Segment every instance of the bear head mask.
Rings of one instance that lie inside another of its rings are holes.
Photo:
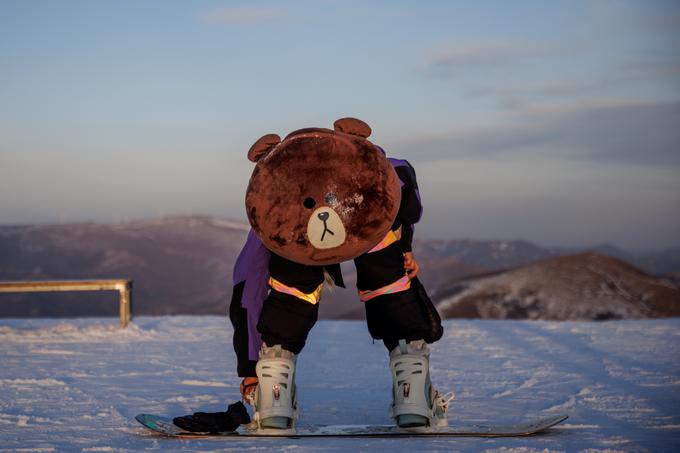
[[[282,140],[275,134],[264,135],[249,149],[248,158],[256,164],[246,192],[246,209],[250,224],[265,246],[273,252],[294,262],[309,265],[334,264],[354,258],[366,252],[384,238],[395,220],[400,202],[401,191],[399,179],[390,163],[382,151],[368,140],[371,130],[367,124],[354,118],[344,118],[335,122],[333,130],[322,128],[308,128],[294,131]]]

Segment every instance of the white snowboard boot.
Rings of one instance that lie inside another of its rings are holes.
[[[255,412],[253,418],[259,428],[293,429],[297,415],[297,403],[295,383],[295,367],[296,357],[294,353],[284,349],[279,345],[269,347],[263,344],[256,367],[256,372],[258,379],[258,386],[255,398]]]
[[[390,413],[399,427],[434,426],[447,426],[448,403],[453,399],[453,392],[441,396],[433,387],[430,380],[429,363],[429,348],[424,340],[415,340],[407,344],[404,340],[400,340],[398,346],[390,352],[390,366],[393,382],[393,402]]]

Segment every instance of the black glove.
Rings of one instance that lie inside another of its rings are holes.
[[[250,423],[250,417],[244,405],[240,402],[229,405],[227,412],[217,412],[211,413],[199,412],[189,415],[174,418],[173,423],[178,427],[186,431],[193,432],[204,432],[215,433],[235,431],[240,425]]]

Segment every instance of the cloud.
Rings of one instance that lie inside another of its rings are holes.
[[[515,106],[528,101],[552,98],[573,99],[578,96],[589,96],[616,88],[623,89],[642,84],[675,84],[680,76],[680,61],[674,58],[649,58],[644,61],[640,60],[611,66],[604,71],[586,76],[568,78],[521,84],[493,84],[482,81],[468,82],[462,90],[463,95],[469,98],[488,98],[497,99],[504,106]]]
[[[603,162],[623,162],[633,164],[680,165],[680,101],[664,103],[620,102],[586,105],[564,105],[549,107],[530,107],[517,112],[518,122],[500,126],[458,130],[436,137],[422,138],[394,146],[396,151],[418,149],[418,158],[422,160],[436,160],[457,156],[490,158],[501,153],[526,152],[555,155],[566,158]]]
[[[216,24],[239,25],[250,25],[260,23],[271,22],[285,18],[287,15],[286,11],[276,7],[260,6],[227,6],[200,13],[199,16],[203,21]]]
[[[515,42],[505,41],[481,41],[457,44],[432,52],[425,64],[427,71],[439,76],[452,76],[457,69],[503,64],[522,58],[534,57],[545,54],[547,49],[542,47]]]
[[[634,10],[631,14],[632,23],[637,25],[640,30],[645,33],[652,33],[657,34],[661,33],[668,34],[677,38],[680,34],[680,5],[676,2],[669,2],[666,4],[656,4],[653,8],[649,8],[644,5],[637,5],[642,7]]]
[[[673,168],[620,165],[593,165],[589,162],[564,160],[557,158],[538,159],[530,155],[500,156],[492,160],[454,159],[448,162],[415,163],[426,212],[417,231],[426,237],[521,238],[548,245],[581,246],[586,244],[610,242],[627,249],[658,249],[678,245],[680,197],[680,179]]]

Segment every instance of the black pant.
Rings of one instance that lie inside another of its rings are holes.
[[[417,291],[410,289],[402,292],[381,295],[364,302],[369,332],[373,338],[383,340],[386,347],[390,350],[397,346],[399,339],[410,341],[425,338],[430,328],[422,313]],[[318,303],[314,304],[291,295],[272,289],[264,303],[257,328],[266,344],[271,346],[278,344],[296,354],[302,350],[308,335],[318,318]],[[375,290],[390,284],[404,276],[403,255],[398,241],[377,252],[365,254],[354,260],[357,270],[357,286],[360,291]],[[292,262],[273,254],[269,267],[271,277],[284,284],[305,293],[311,293],[324,281],[323,266],[307,266]]]

